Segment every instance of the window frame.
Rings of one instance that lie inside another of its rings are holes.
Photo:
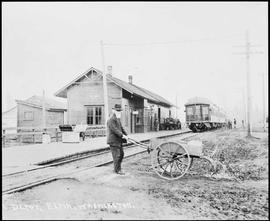
[[[34,119],[34,112],[32,111],[24,111],[23,120],[26,121],[33,121]],[[30,112],[31,116],[30,114],[31,117],[26,117],[27,112],[29,114]]]
[[[95,126],[96,125],[103,125],[104,123],[104,106],[102,105],[86,105],[86,121],[87,125]]]

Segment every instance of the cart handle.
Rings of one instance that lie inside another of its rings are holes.
[[[149,145],[147,145],[139,141],[137,141],[129,137],[128,140],[132,142],[132,143],[141,147],[148,150],[147,151],[149,154],[150,152],[150,150]]]

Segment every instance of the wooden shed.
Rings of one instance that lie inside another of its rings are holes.
[[[17,127],[17,106],[14,107],[2,113],[2,128],[15,128]],[[16,132],[16,129],[8,132],[12,133],[10,132]]]
[[[16,100],[17,104],[17,127],[42,127],[43,125],[42,117],[43,117],[42,109],[43,105],[43,97],[34,95],[28,99],[24,100]],[[65,124],[65,120],[66,104],[55,100],[50,98],[45,97],[45,117],[46,127],[57,127],[61,124]]]

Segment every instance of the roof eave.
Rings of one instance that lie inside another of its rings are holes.
[[[61,91],[60,90],[55,93],[54,92],[54,96],[63,98],[67,98],[67,89],[65,89]]]
[[[31,106],[37,108],[42,109],[42,106],[30,103],[20,100],[15,100],[16,102],[21,104]],[[45,107],[45,110],[63,110],[63,111],[68,109],[64,108],[59,108]]]

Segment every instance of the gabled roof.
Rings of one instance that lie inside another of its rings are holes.
[[[7,110],[1,113],[4,114],[5,114],[15,109],[16,107],[17,109],[17,105],[15,106],[14,107]]]
[[[113,82],[120,87],[125,90],[132,94],[135,94],[148,100],[158,104],[169,106],[176,106],[171,103],[162,97],[156,94],[138,86],[133,84],[128,83],[115,77],[108,75],[106,75],[107,80]],[[71,82],[56,92],[54,95],[60,97],[67,98],[67,91],[68,87],[69,87],[77,82],[78,82],[87,75],[90,71],[94,71],[102,75],[101,71],[92,67],[87,70],[87,71],[83,73]]]
[[[50,98],[45,97],[45,106],[47,110],[63,110],[63,111],[67,109],[66,106],[66,104],[55,100]],[[33,106],[38,108],[42,108],[43,102],[43,97],[41,96],[37,96],[35,95],[25,100],[16,100],[17,103],[25,104],[26,105]]]

